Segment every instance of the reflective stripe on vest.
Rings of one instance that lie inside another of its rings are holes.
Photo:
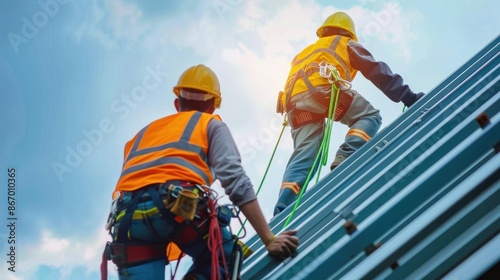
[[[208,142],[207,129],[209,121],[214,118],[220,120],[217,116],[194,111],[183,112],[154,121],[139,132],[132,140],[127,143],[125,150],[125,158],[121,175],[116,187],[116,191],[131,191],[147,185],[174,180],[184,180],[205,185],[211,185],[213,180],[208,161]]]
[[[319,65],[323,60],[329,64],[333,64],[337,69],[341,77],[348,81],[352,81],[357,73],[350,65],[349,58],[347,51],[347,44],[350,38],[342,36],[330,36],[318,39],[315,43],[306,48],[293,59],[292,63],[292,67],[289,74],[282,98],[282,103],[285,108],[292,97],[303,92],[310,91],[314,88],[320,86],[330,86],[328,79],[323,77],[319,74]]]

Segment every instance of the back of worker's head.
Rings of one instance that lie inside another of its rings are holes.
[[[354,40],[358,42],[357,34],[356,36],[355,26],[353,21],[350,16],[343,12],[336,12],[328,17],[324,22],[317,30],[316,35],[321,38],[334,35],[340,35],[349,37]]]
[[[195,110],[205,112],[212,112],[216,108],[220,108],[221,99],[220,86],[219,81],[215,73],[209,68],[201,64],[189,68],[182,73],[176,85],[173,89],[173,91],[178,98],[176,101],[176,107],[179,106],[178,110],[181,111]]]
[[[212,113],[215,108],[215,98],[211,95],[210,95],[205,92],[199,90],[191,89],[181,89],[178,98],[178,106],[177,111],[189,111],[193,110]]]

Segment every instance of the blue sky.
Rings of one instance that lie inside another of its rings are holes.
[[[172,88],[186,67],[202,63],[212,68],[220,79],[223,102],[218,113],[231,129],[240,149],[244,167],[257,189],[281,129],[281,116],[275,113],[276,93],[282,89],[292,57],[316,38],[315,32],[327,16],[336,11],[345,11],[353,17],[360,42],[379,60],[387,62],[395,73],[400,73],[414,91],[428,92],[498,35],[500,2],[491,0],[465,1],[380,1],[370,0],[348,1],[246,1],[240,0],[174,1],[76,0],[4,1],[0,5],[0,75],[2,84],[0,156],[0,224],[7,224],[7,169],[16,168],[16,273],[10,272],[7,263],[10,233],[5,225],[0,227],[0,273],[10,279],[97,279],[102,248],[108,239],[104,226],[112,191],[119,175],[124,143],[151,120],[174,113]],[[286,163],[292,151],[292,143],[287,127],[258,200],[270,220]],[[359,74],[352,86],[381,111],[384,127],[401,115],[402,104],[394,104]],[[330,159],[348,130],[337,122],[333,128]],[[180,275],[191,261],[181,263]],[[117,279],[110,262],[111,279]]]

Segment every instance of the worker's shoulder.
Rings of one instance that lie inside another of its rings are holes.
[[[348,39],[350,40],[347,40],[347,42],[346,46],[349,48],[364,48],[364,46],[360,43],[352,39]]]
[[[222,122],[222,117],[221,119],[220,115],[216,114],[212,114],[214,115],[211,115],[212,120],[216,120],[217,121]]]
[[[227,126],[222,120],[219,115],[211,115],[208,121],[208,125],[209,129],[212,128],[212,129],[216,129],[221,127],[225,127]]]
[[[229,129],[226,123],[221,119],[219,115],[212,115],[209,121],[208,122],[208,130],[211,131],[219,130],[224,129],[222,130],[227,130]]]

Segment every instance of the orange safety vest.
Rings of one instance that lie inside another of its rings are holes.
[[[179,113],[156,120],[144,128],[131,140],[125,146],[124,160],[121,175],[114,191],[133,191],[148,185],[175,180],[187,181],[198,184],[210,186],[213,182],[212,174],[208,162],[208,141],[207,130],[208,124],[212,119],[221,120],[219,116],[195,111]]]
[[[314,92],[314,88],[320,86],[330,86],[328,79],[321,76],[319,72],[320,71],[319,64],[324,61],[330,65],[334,65],[343,79],[351,82],[358,71],[351,67],[347,50],[347,44],[350,38],[343,36],[336,35],[320,38],[313,44],[307,47],[294,58],[291,64],[291,69],[281,99],[283,108],[286,108],[291,98],[296,95],[307,91]]]
[[[120,178],[116,186],[114,195],[119,191],[133,191],[145,186],[152,184],[175,180],[186,181],[209,186],[214,182],[208,163],[208,137],[207,132],[208,124],[212,119],[221,120],[219,116],[195,111],[177,113],[155,121],[144,128],[131,140],[125,145],[124,162]],[[175,243],[168,243],[166,253],[169,261],[177,260],[185,256]]]

